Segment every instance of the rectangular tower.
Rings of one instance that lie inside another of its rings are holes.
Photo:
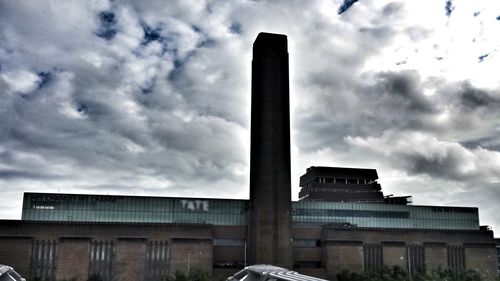
[[[266,33],[260,33],[254,43],[253,48],[252,76],[251,133],[250,182],[250,197],[248,229],[248,256],[250,264],[270,264],[287,268],[292,268],[291,233],[290,229],[291,219],[291,183],[290,138],[289,95],[289,74],[287,44],[287,37],[283,35]]]
[[[299,200],[306,200],[336,202],[384,202],[384,196],[381,190],[381,185],[377,182],[378,178],[377,170],[373,169],[348,168],[336,167],[329,167],[314,166],[307,168],[307,173],[300,177],[300,185],[302,188],[299,194]]]

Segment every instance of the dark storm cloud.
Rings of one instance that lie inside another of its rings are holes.
[[[406,171],[410,174],[420,175],[421,174],[426,174],[435,177],[439,177],[459,179],[461,178],[456,176],[458,175],[463,176],[457,173],[457,168],[459,168],[462,163],[458,161],[460,155],[451,154],[443,157],[432,158],[430,159],[420,155],[414,155],[411,157],[406,158]]]
[[[439,103],[446,104],[447,114],[447,121],[442,124],[440,132],[446,134],[455,134],[461,136],[456,140],[466,147],[472,149],[479,147],[486,148],[495,151],[499,151],[500,138],[497,132],[497,121],[500,116],[498,109],[500,106],[500,92],[491,90],[481,89],[472,85],[469,81],[458,83],[454,83],[450,85],[445,85],[438,93],[440,98]]]
[[[387,104],[392,109],[400,107],[410,115],[417,114],[433,113],[437,111],[435,104],[424,95],[420,87],[420,80],[417,73],[413,72],[401,72],[397,73],[391,72],[381,73],[376,76],[376,83],[373,89],[379,95],[372,98],[382,100],[381,104]],[[370,93],[371,88],[368,89]]]
[[[453,142],[441,141],[433,137],[426,136],[425,134],[408,131],[392,131],[388,130],[379,137],[347,137],[346,140],[355,149],[359,149],[365,153],[368,157],[373,159],[382,157],[390,160],[390,165],[395,168],[403,170],[407,174],[411,176],[416,176],[423,175],[450,181],[471,183],[486,182],[497,177],[500,170],[500,166],[495,160],[500,154],[499,152],[489,150],[481,148],[468,149],[460,144]]]
[[[492,109],[496,109],[500,104],[500,97],[498,93],[494,93],[484,90],[475,87],[468,82],[463,82],[460,86],[457,92],[458,98],[459,96],[460,106],[465,110],[471,110],[483,108],[487,107]]]
[[[405,169],[408,174],[415,175],[420,175],[425,174],[432,177],[456,180],[470,179],[471,175],[462,169],[468,164],[468,160],[466,156],[466,151],[460,149],[452,146],[446,148],[438,153],[433,152],[429,153],[423,152],[423,153],[412,151],[407,152],[403,151],[397,156],[399,162]]]
[[[311,103],[315,108],[311,107],[302,114],[300,119],[295,121],[301,133],[297,138],[296,142],[299,148],[305,151],[313,151],[322,149],[326,147],[346,147],[342,140],[346,136],[377,136],[388,130],[397,131],[405,131],[409,130],[439,136],[446,138],[452,134],[458,143],[467,143],[467,147],[479,146],[494,149],[500,140],[492,133],[495,126],[496,117],[500,118],[498,110],[500,106],[500,93],[480,89],[466,82],[448,84],[437,81],[422,81],[418,73],[413,71],[373,73],[367,76],[366,82],[350,82],[358,84],[346,92],[347,96],[343,96],[345,86],[336,82],[330,82],[328,87],[336,90],[336,98],[331,100],[325,98],[321,95],[317,95],[318,99]],[[424,87],[435,87],[436,94],[432,95],[424,95]],[[416,157],[414,170],[421,170],[424,165],[419,165],[423,162]],[[327,83],[326,78],[324,82],[316,81],[316,84]],[[479,141],[483,137],[487,137],[487,140]],[[488,116],[487,120],[492,120],[487,122],[483,116]]]
[[[492,134],[488,136],[478,137],[475,138],[470,140],[462,141],[460,144],[469,149],[474,149],[479,147],[487,149],[493,151],[500,151],[500,138],[496,132],[492,132]]]
[[[419,75],[411,70],[404,72],[384,72],[373,75],[370,83],[360,83],[346,94],[351,95],[344,100],[340,99],[337,94],[337,99],[316,101],[316,106],[322,105],[330,109],[323,111],[309,110],[314,113],[307,114],[305,119],[296,121],[303,132],[301,137],[308,137],[298,142],[300,148],[306,150],[314,150],[329,146],[335,147],[345,145],[342,140],[346,135],[377,135],[388,129],[412,129],[420,131],[434,130],[433,124],[428,121],[441,111],[435,102],[423,94]],[[332,89],[339,88],[331,85]]]
[[[3,180],[25,179],[38,180],[53,180],[59,178],[56,176],[50,175],[32,172],[16,170],[8,169],[0,169],[0,181]]]
[[[442,124],[442,132],[463,132],[463,137],[460,142],[475,143],[477,139],[485,137],[489,138],[494,132],[495,124],[495,120],[500,117],[500,113],[498,109],[500,105],[500,93],[497,91],[481,89],[473,85],[467,81],[457,83],[453,83],[448,85],[444,85],[438,91],[437,102],[443,104],[447,111],[448,118],[446,122]],[[468,131],[472,133],[465,133]]]
[[[364,129],[365,133],[370,134],[377,134],[389,128],[410,128],[421,131],[429,130],[428,121],[432,116],[438,112],[438,108],[428,97],[424,95],[420,87],[420,79],[417,73],[413,72],[402,72],[398,73],[390,72],[386,72],[375,75],[373,84],[366,85],[363,90],[359,92],[358,96],[360,100],[359,122],[353,122],[351,126],[358,126]]]

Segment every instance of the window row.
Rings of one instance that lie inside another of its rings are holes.
[[[55,280],[55,275],[56,263],[55,259],[58,245],[56,241],[37,241],[33,243],[32,252],[30,274],[33,279],[38,279],[50,281]],[[113,280],[113,260],[115,248],[115,244],[111,241],[93,241],[90,246],[89,265],[89,276],[93,276],[104,281],[109,281]],[[168,253],[169,249],[168,244],[164,241],[152,241],[147,244],[146,250],[145,273],[145,280],[158,281],[164,281],[168,274]]]

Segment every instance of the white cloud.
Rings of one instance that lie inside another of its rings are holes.
[[[424,80],[433,77],[442,77],[451,82],[469,80],[476,86],[494,89],[500,86],[499,81],[491,76],[495,71],[494,67],[499,63],[500,58],[497,54],[499,50],[500,40],[495,34],[498,23],[497,17],[498,1],[485,1],[475,2],[461,1],[455,3],[455,8],[449,18],[444,14],[444,1],[430,1],[423,3],[419,1],[405,1],[404,10],[398,23],[399,31],[405,31],[395,35],[394,43],[382,49],[382,55],[366,61],[365,70],[394,70],[417,69]],[[478,57],[487,55],[481,63]],[[398,66],[397,62],[405,62]]]
[[[35,74],[31,72],[24,70],[16,70],[18,71],[13,71],[2,73],[0,76],[7,84],[11,91],[19,93],[28,93],[33,91],[37,88],[39,81],[40,83],[40,78]]]

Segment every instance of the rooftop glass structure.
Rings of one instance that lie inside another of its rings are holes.
[[[308,201],[293,202],[292,219],[295,226],[300,226],[309,227],[330,225],[334,226],[355,227],[384,228],[421,229],[479,230],[478,208],[456,207],[428,206],[400,205],[394,205],[382,203],[328,202]]]
[[[244,225],[245,208],[246,200],[186,198],[158,197],[91,195],[30,193],[25,193],[23,201],[22,220],[49,221],[99,222],[148,223],[202,223],[218,225]]]
[[[203,223],[217,225],[245,225],[245,208],[248,200],[156,197],[91,195],[32,193],[24,193],[22,220],[43,221],[126,223]],[[316,227],[329,226],[352,227],[385,228],[421,229],[479,230],[478,208],[456,207],[397,205],[379,203],[331,202],[306,201],[292,202],[292,213],[293,227]]]

